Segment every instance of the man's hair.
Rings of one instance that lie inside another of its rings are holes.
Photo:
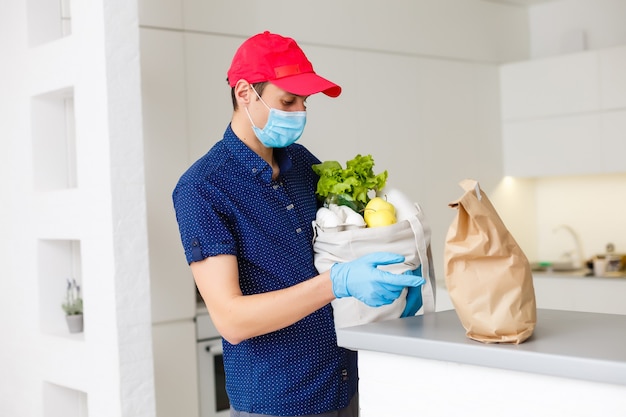
[[[251,84],[252,86],[258,94],[260,96],[261,96],[264,89],[268,82],[266,82],[268,81]],[[231,98],[233,106],[233,110],[237,110],[238,106],[237,101],[235,95],[234,88],[235,87],[231,88]],[[228,83],[228,78],[227,81]]]

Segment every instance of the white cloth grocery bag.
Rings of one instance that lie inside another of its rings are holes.
[[[395,273],[400,273],[416,269],[422,264],[422,273],[425,283],[422,287],[423,313],[435,312],[435,278],[430,247],[430,229],[425,222],[422,208],[416,203],[412,215],[389,226],[370,228],[359,228],[348,230],[325,230],[314,221],[314,240],[315,266],[320,273],[330,269],[333,264],[340,262],[348,262],[365,255],[380,251],[397,253],[405,256],[405,263],[379,266],[379,268]],[[406,305],[406,287],[400,296],[391,304],[379,307],[371,307],[353,297],[340,298],[332,301],[336,329],[400,317]]]

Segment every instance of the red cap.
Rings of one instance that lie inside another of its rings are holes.
[[[321,77],[314,72],[313,67],[295,40],[265,31],[250,38],[241,45],[234,55],[228,74],[229,83],[232,88],[241,78],[252,84],[267,81],[293,94],[306,96],[321,92],[331,97],[336,97],[340,95],[341,87]]]

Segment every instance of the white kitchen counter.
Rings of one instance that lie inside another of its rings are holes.
[[[538,309],[538,324],[532,337],[524,343],[518,345],[506,344],[485,344],[471,340],[465,336],[465,332],[454,310],[450,310],[426,315],[375,323],[337,330],[338,345],[354,349],[368,350],[497,368],[608,383],[626,385],[626,316]]]
[[[426,315],[387,321],[337,330],[338,345],[359,351],[359,361],[362,416],[389,415],[423,415],[416,410],[427,407],[429,416],[462,415],[496,415],[591,416],[626,416],[626,316],[539,309],[537,326],[532,337],[521,345],[485,344],[468,339],[454,309]],[[386,398],[383,404],[375,398]]]

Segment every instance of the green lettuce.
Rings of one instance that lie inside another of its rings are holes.
[[[345,205],[362,214],[363,209],[370,199],[369,192],[384,188],[388,175],[386,170],[378,175],[373,173],[374,161],[371,155],[363,156],[359,154],[354,159],[347,161],[345,170],[338,161],[327,161],[311,166],[315,173],[320,177],[317,184],[316,194],[326,205],[333,203],[340,205]]]

